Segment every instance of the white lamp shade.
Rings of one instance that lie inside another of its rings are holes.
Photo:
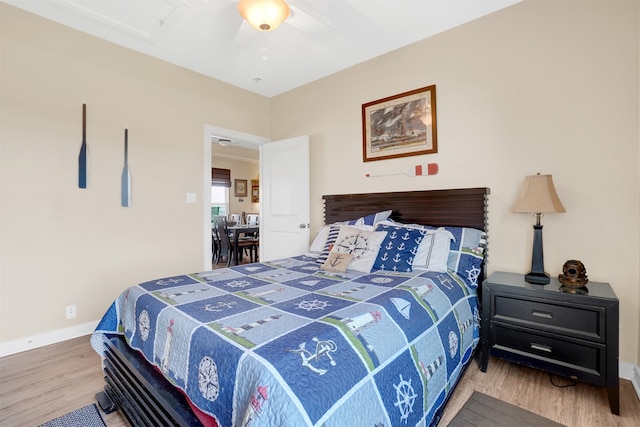
[[[290,12],[289,7],[284,0],[241,0],[238,4],[238,10],[241,16],[255,28],[260,31],[270,31],[274,30],[288,17]]]

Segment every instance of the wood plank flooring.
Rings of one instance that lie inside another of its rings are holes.
[[[0,427],[35,426],[96,401],[93,396],[104,388],[99,356],[91,349],[89,337],[85,336],[64,342],[0,358]],[[631,383],[621,379],[620,392],[621,417],[610,413],[605,389],[581,383],[574,387],[557,388],[550,383],[548,374],[536,370],[507,363],[491,357],[487,373],[480,372],[475,361],[469,366],[446,409],[439,426],[446,426],[470,396],[476,390],[571,427],[607,426],[636,427],[640,425],[640,402]],[[128,424],[118,412],[103,416],[108,427],[122,427]],[[566,384],[567,380],[554,376],[554,383]]]
[[[579,382],[573,387],[560,388],[551,384],[549,374],[535,369],[513,364],[491,357],[486,373],[481,373],[475,360],[469,366],[448,404],[440,424],[446,427],[475,390],[570,427],[612,426],[621,427],[640,427],[640,402],[631,382],[627,380],[620,380],[620,417],[610,412],[606,389]],[[553,382],[559,386],[571,383],[563,377],[553,376]]]
[[[104,383],[99,355],[92,350],[89,341],[89,336],[85,336],[63,342],[0,358],[0,427],[36,426],[74,410],[95,402],[94,395],[102,390]],[[106,424],[110,427],[123,427],[129,425],[118,411],[108,415],[102,414]]]

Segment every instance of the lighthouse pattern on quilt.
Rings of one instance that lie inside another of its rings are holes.
[[[171,350],[171,346],[173,334],[174,319],[170,319],[169,324],[167,328],[167,333],[164,346],[163,355],[161,359],[161,369],[166,375],[169,371],[169,361]]]
[[[276,288],[278,289],[265,290],[267,291],[252,293],[248,295],[252,297],[254,298],[263,299],[265,299],[263,298],[269,295],[274,294],[275,294],[284,290],[284,288]]]
[[[341,321],[356,335],[358,335],[366,328],[382,319],[382,315],[380,311],[375,310],[360,315],[352,318],[346,318]]]
[[[366,286],[362,285],[364,286],[360,286],[345,291],[337,292],[328,292],[328,294],[332,296],[343,297],[347,297],[351,294],[358,291],[362,290],[366,288]]]
[[[233,334],[240,335],[248,331],[271,321],[276,320],[281,318],[282,316],[281,314],[277,314],[265,318],[236,327],[230,326],[231,325],[224,326],[224,330],[228,332]]]
[[[430,380],[437,370],[443,363],[443,358],[440,354],[436,359],[426,366],[421,360],[420,363],[420,368],[427,382]]]
[[[201,288],[203,289],[186,290],[186,291],[170,293],[165,292],[160,294],[161,297],[164,298],[171,300],[175,302],[176,302],[176,299],[182,296],[196,294],[194,293],[204,292],[208,290],[210,290],[206,288]]]
[[[411,287],[412,290],[417,293],[419,297],[424,299],[424,298],[427,294],[433,290],[433,285],[428,282],[419,286],[415,286]]]
[[[251,398],[249,408],[246,413],[243,421],[241,425],[244,427],[249,427],[255,419],[261,415],[262,410],[263,406],[267,403],[268,399],[268,386],[258,386],[255,394]]]

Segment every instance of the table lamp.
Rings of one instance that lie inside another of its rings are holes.
[[[534,226],[534,233],[531,271],[525,275],[525,281],[529,283],[546,285],[550,282],[550,277],[544,270],[542,234],[542,226],[540,222],[541,216],[545,213],[562,213],[566,211],[559,198],[555,189],[551,175],[542,175],[539,173],[536,175],[527,176],[524,184],[513,206],[513,212],[524,212],[533,214],[536,218],[536,223]]]

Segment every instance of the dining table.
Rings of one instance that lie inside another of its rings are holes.
[[[227,227],[233,244],[234,257],[235,261],[235,265],[237,265],[239,261],[239,257],[240,251],[238,243],[240,235],[245,234],[253,233],[258,236],[259,230],[259,225],[252,225],[246,224],[244,225],[238,224]]]

